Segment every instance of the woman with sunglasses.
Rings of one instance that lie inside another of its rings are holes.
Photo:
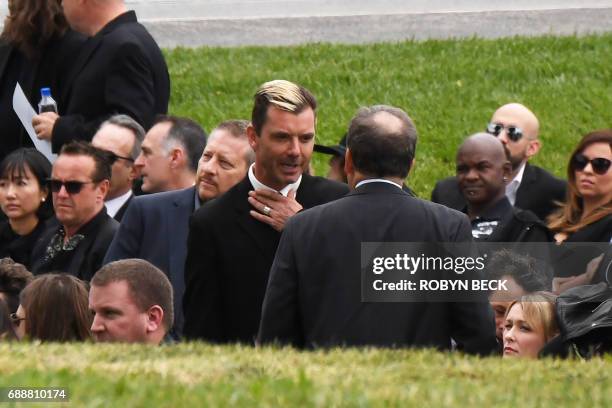
[[[8,155],[0,164],[0,209],[7,216],[7,220],[0,222],[0,258],[9,257],[29,269],[31,265],[30,255],[33,247],[43,230],[46,219],[52,215],[52,206],[49,191],[46,185],[46,181],[51,175],[51,164],[42,153],[32,148],[21,148]]]
[[[608,243],[612,242],[612,129],[605,129],[592,132],[584,136],[572,154],[568,169],[568,188],[566,201],[558,211],[550,216],[548,220],[548,226],[553,233],[555,241],[559,244],[565,243],[592,242]],[[563,277],[575,276],[584,272],[588,261],[603,252],[605,245],[596,245],[591,248],[580,247],[572,251],[561,251],[562,255],[557,258],[555,275]],[[576,268],[576,262],[566,262],[570,254],[575,259],[581,260],[580,268]]]

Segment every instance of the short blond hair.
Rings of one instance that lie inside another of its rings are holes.
[[[559,329],[555,309],[556,295],[549,292],[542,291],[524,295],[519,299],[512,302],[506,310],[506,317],[513,306],[517,304],[522,307],[524,319],[529,324],[536,330],[541,330],[544,335],[545,341],[548,342],[559,333]]]
[[[252,124],[257,135],[261,135],[261,130],[266,120],[268,107],[272,105],[279,109],[297,114],[308,108],[312,109],[316,113],[317,103],[315,97],[306,88],[286,80],[274,80],[262,84],[257,91],[254,97],[254,104],[252,112]]]

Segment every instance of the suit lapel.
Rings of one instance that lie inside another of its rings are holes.
[[[165,238],[168,242],[169,258],[169,275],[173,280],[177,273],[183,270],[184,257],[181,253],[186,251],[186,242],[188,234],[188,222],[189,216],[193,213],[195,204],[195,186],[182,191],[175,196],[165,214],[165,219],[167,235]]]
[[[529,207],[525,203],[528,203],[533,193],[532,185],[536,180],[536,176],[533,168],[527,162],[526,164],[522,181],[518,188],[515,202],[515,206],[521,208]]]
[[[234,208],[238,225],[252,240],[256,247],[265,254],[274,254],[280,238],[280,234],[270,226],[257,220],[249,214],[253,207],[247,202],[248,194],[253,188],[247,176],[238,186],[235,192],[235,196],[233,200]]]

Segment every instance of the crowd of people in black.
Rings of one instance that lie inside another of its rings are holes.
[[[305,87],[281,79],[264,83],[256,90],[250,120],[224,120],[208,134],[193,120],[167,115],[170,79],[159,47],[120,0],[77,3],[42,1],[10,2],[0,46],[1,99],[8,103],[18,82],[33,105],[42,85],[58,89],[58,112],[42,112],[31,121],[38,139],[48,140],[57,156],[52,162],[34,147],[14,112],[3,111],[0,120],[4,130],[0,164],[0,338],[7,340],[138,342],[156,344],[197,339],[213,343],[286,344],[301,348],[344,346],[427,347],[509,357],[592,355],[612,350],[612,288],[612,129],[596,130],[584,135],[568,158],[566,181],[529,162],[541,149],[538,117],[518,102],[501,106],[456,148],[456,174],[436,183],[431,200],[419,199],[405,183],[416,156],[417,130],[408,114],[395,106],[377,105],[359,109],[337,147],[315,145],[317,100]],[[486,276],[508,282],[506,290],[488,291],[469,301],[422,302],[367,302],[362,300],[363,248],[365,242],[413,242],[475,243],[479,249],[496,248],[486,265]],[[315,177],[310,166],[313,150],[331,155],[328,178]]]

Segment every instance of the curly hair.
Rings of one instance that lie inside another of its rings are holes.
[[[35,58],[46,43],[54,37],[63,35],[68,30],[68,23],[64,16],[61,4],[61,0],[9,0],[9,13],[4,22],[4,27],[1,38],[13,45],[27,56],[31,58]]]

